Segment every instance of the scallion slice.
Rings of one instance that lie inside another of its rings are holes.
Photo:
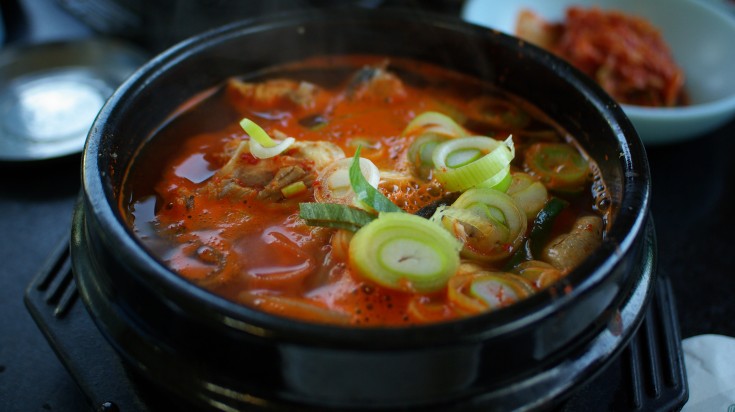
[[[512,176],[510,172],[510,165],[508,165],[500,171],[495,175],[475,186],[475,187],[479,188],[483,188],[494,189],[502,192],[506,192],[510,186],[512,181]]]
[[[408,159],[413,167],[416,174],[420,177],[426,179],[430,179],[434,166],[432,156],[435,149],[439,144],[448,140],[448,137],[438,134],[428,133],[421,135],[415,139],[409,147],[407,154]]]
[[[576,191],[581,190],[587,178],[589,171],[589,166],[587,161],[574,146],[566,143],[536,143],[528,148],[525,153],[525,164],[531,172],[537,175],[548,188],[563,191]]]
[[[281,192],[285,198],[290,198],[298,195],[305,192],[308,188],[303,181],[297,181],[286,186],[281,189]]]
[[[358,274],[390,289],[423,293],[433,292],[443,288],[459,266],[459,250],[462,246],[450,234],[440,227],[418,216],[404,213],[389,213],[380,213],[379,217],[356,232],[350,243],[349,254],[350,267]]]
[[[250,137],[249,145],[250,153],[257,158],[264,159],[273,157],[281,153],[290,147],[296,140],[292,137],[287,137],[281,141],[272,139],[258,124],[247,118],[243,118],[240,122],[240,126]]]
[[[443,183],[448,190],[457,191],[463,191],[481,184],[491,179],[496,179],[492,184],[488,183],[487,186],[493,186],[505,180],[509,170],[509,166],[516,153],[511,136],[504,143],[485,136],[474,136],[449,140],[437,146],[432,155],[432,160],[437,171],[436,178]],[[484,156],[472,158],[468,154],[475,150],[479,152]],[[455,161],[451,159],[464,159],[465,161]]]
[[[292,137],[288,137],[281,141],[274,141],[277,145],[270,147],[265,147],[256,141],[251,139],[249,144],[250,152],[254,157],[261,159],[265,159],[273,157],[281,153],[290,147],[296,140]]]
[[[354,158],[342,158],[333,162],[321,170],[318,178],[319,184],[315,186],[314,195],[316,200],[320,202],[330,203],[355,204],[355,200],[356,194],[351,183],[350,170],[351,166],[355,162]],[[380,171],[373,162],[366,158],[359,158],[359,166],[360,174],[365,180],[366,184],[374,188],[378,186],[380,179]]]
[[[529,282],[523,278],[514,274],[498,272],[492,272],[474,279],[469,287],[470,295],[482,302],[491,310],[495,310],[509,305],[527,297],[533,294],[534,290]]]
[[[515,200],[521,210],[523,210],[528,219],[533,219],[544,206],[548,198],[548,193],[546,187],[539,181],[526,173],[518,172],[512,174],[512,180],[506,192]]]
[[[407,125],[402,134],[404,136],[422,135],[427,133],[431,133],[449,138],[456,138],[465,136],[468,134],[463,127],[458,124],[450,117],[444,114],[437,112],[430,111],[422,113],[417,116]]]
[[[379,212],[404,212],[389,199],[383,195],[367,181],[360,168],[360,153],[361,147],[358,147],[349,170],[349,176],[351,185],[356,195],[356,199],[360,204],[368,206],[369,208]]]
[[[449,207],[437,209],[431,220],[438,222],[463,243],[462,255],[473,259],[485,261],[497,261],[509,256],[521,245],[527,228],[527,219],[525,215],[517,206],[511,197],[504,193],[493,189],[479,188],[473,188],[465,192]]]
[[[260,144],[262,147],[267,148],[275,147],[278,143],[270,137],[258,124],[248,118],[244,118],[240,121],[240,125],[245,132],[250,136],[250,138]]]
[[[533,286],[526,280],[517,275],[503,272],[491,272],[482,270],[472,273],[464,273],[453,277],[448,284],[447,295],[449,303],[459,310],[471,314],[499,309],[534,294]]]

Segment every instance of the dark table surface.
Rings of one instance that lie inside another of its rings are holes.
[[[653,180],[651,211],[658,239],[658,271],[672,280],[683,337],[712,333],[735,336],[735,276],[735,259],[733,235],[735,231],[735,161],[731,160],[735,149],[735,119],[728,124],[704,136],[674,145],[647,148]],[[24,291],[54,248],[68,235],[73,207],[80,188],[79,177],[80,155],[65,158],[26,164],[0,164],[0,411],[82,411],[90,408],[83,394],[58,359],[23,304]],[[1,1],[5,27],[5,48],[8,44],[94,36],[95,32],[52,0]]]

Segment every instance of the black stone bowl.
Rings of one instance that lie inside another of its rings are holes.
[[[557,404],[619,354],[640,322],[653,280],[655,249],[648,217],[650,178],[644,148],[621,108],[591,81],[559,59],[518,39],[443,16],[386,10],[335,10],[289,14],[234,24],[199,35],[164,52],[137,71],[110,98],[93,125],[83,154],[83,193],[72,225],[72,266],[83,301],[100,330],[119,353],[132,374],[186,409],[343,411],[356,410],[531,410]],[[350,53],[393,55],[422,60],[480,77],[532,102],[570,131],[598,163],[610,190],[614,221],[602,245],[561,283],[503,310],[449,323],[400,328],[349,328],[300,322],[263,313],[228,301],[186,281],[149,253],[123,220],[118,205],[123,176],[138,150],[177,106],[198,92],[220,83],[226,78],[317,55]]]

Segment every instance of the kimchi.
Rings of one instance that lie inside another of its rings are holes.
[[[616,11],[609,11],[593,8],[569,7],[563,22],[548,22],[530,10],[522,10],[517,21],[516,32],[518,36],[545,48],[568,61],[593,79],[609,94],[619,102],[633,105],[659,107],[681,106],[687,103],[684,87],[685,76],[682,70],[676,63],[659,30],[646,19]]]

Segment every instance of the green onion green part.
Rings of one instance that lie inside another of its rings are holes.
[[[351,185],[356,195],[356,200],[378,212],[404,212],[389,199],[380,193],[375,187],[371,186],[362,173],[359,162],[361,147],[358,147],[354,156],[352,164],[349,170],[349,176]]]
[[[529,250],[534,258],[539,258],[543,247],[548,240],[554,222],[563,209],[568,206],[568,202],[562,199],[556,197],[552,197],[537,215],[533,223],[529,237]]]
[[[244,118],[240,121],[240,125],[245,132],[254,140],[258,143],[265,148],[275,147],[278,143],[274,140],[257,124],[248,118]]]
[[[305,220],[308,225],[344,229],[349,230],[354,232],[374,220],[376,216],[364,210],[342,204],[324,203],[299,203],[300,210],[299,217]]]
[[[539,212],[534,220],[528,239],[524,242],[523,246],[516,251],[508,262],[504,265],[503,270],[508,271],[512,270],[522,262],[539,258],[542,250],[550,235],[555,220],[561,212],[569,203],[561,198],[552,197]]]
[[[589,166],[587,161],[576,148],[569,144],[563,143],[536,143],[528,148],[525,153],[525,162],[529,169],[535,174],[551,189],[566,191],[575,191],[580,190],[586,181],[589,170]]]

